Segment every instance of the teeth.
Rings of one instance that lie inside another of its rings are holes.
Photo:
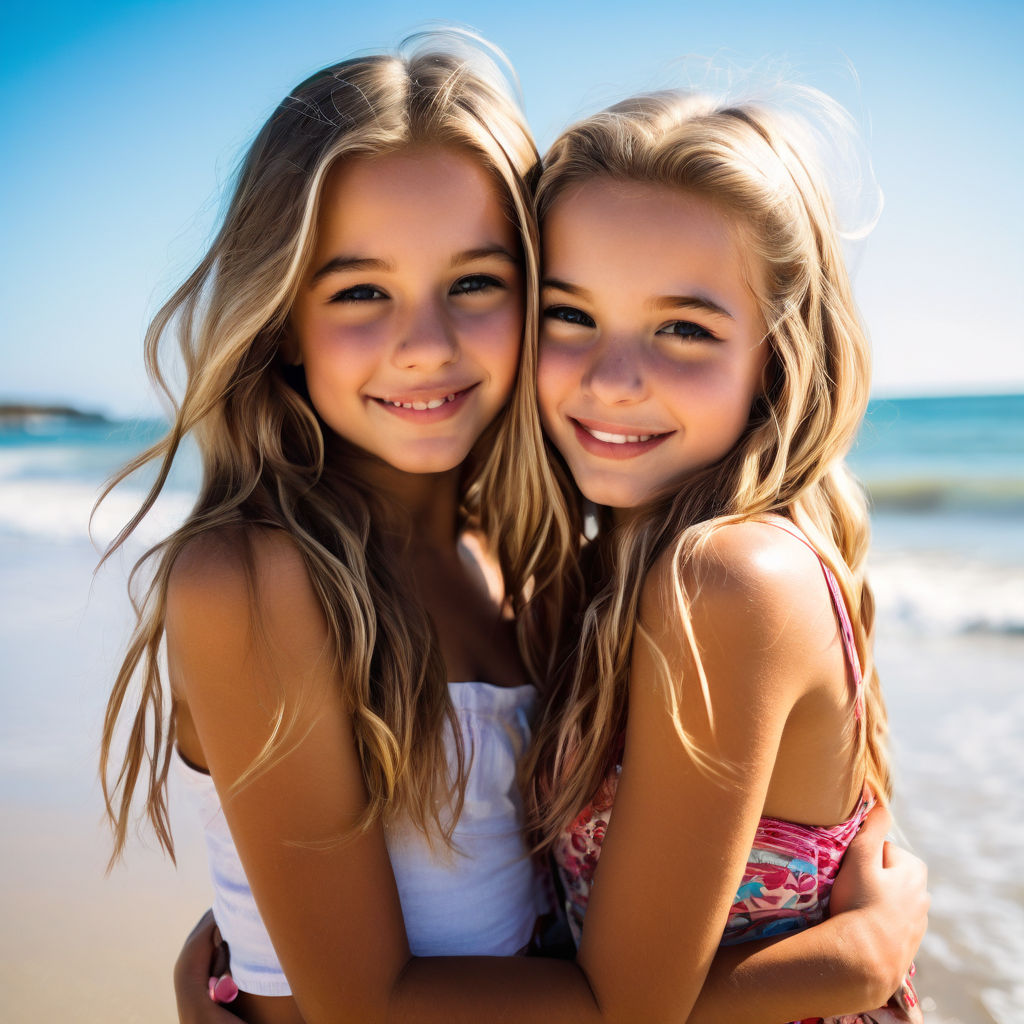
[[[436,409],[447,403],[454,401],[455,395],[453,392],[444,397],[428,401],[401,402],[386,400],[386,403],[394,407],[420,411]]]
[[[649,440],[656,435],[653,434],[647,435],[625,435],[610,433],[589,428],[585,428],[595,438],[606,443],[619,444],[643,442]]]

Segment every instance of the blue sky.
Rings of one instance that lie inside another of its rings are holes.
[[[161,3],[6,5],[0,17],[0,117],[4,156],[0,164],[0,353],[0,398],[67,400],[119,414],[148,413],[156,408],[142,369],[141,340],[147,319],[198,258],[217,218],[222,192],[243,146],[289,88],[318,67],[351,54],[392,47],[407,33],[436,20],[472,25],[504,49],[519,71],[529,117],[542,147],[569,121],[634,91],[684,83],[681,58],[699,54],[722,66],[785,65],[790,77],[835,93],[861,120],[886,202],[880,223],[857,253],[856,292],[876,350],[875,391],[881,395],[1024,389],[1024,274],[1021,104],[1024,99],[1024,5],[1017,3],[720,3],[654,2],[596,3],[348,3],[185,0]]]

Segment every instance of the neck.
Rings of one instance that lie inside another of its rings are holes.
[[[611,507],[612,521],[617,528],[625,525],[637,517],[642,506],[634,506],[636,507],[619,508]]]
[[[400,543],[416,549],[452,550],[457,540],[460,468],[440,473],[419,474],[403,472],[379,462],[358,467],[361,474],[399,515],[395,518],[402,524]]]

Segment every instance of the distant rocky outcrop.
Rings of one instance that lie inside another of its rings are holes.
[[[20,403],[0,403],[0,427],[15,427],[57,420],[100,424],[109,422],[106,416],[98,412],[81,410],[71,406],[52,404]]]

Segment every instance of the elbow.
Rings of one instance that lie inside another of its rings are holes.
[[[408,1006],[402,1007],[402,1001],[399,996],[401,980],[409,965],[405,964],[391,984],[381,983],[370,985],[357,992],[350,985],[343,991],[335,990],[316,996],[305,995],[299,1003],[302,1024],[398,1024],[408,1020]]]

